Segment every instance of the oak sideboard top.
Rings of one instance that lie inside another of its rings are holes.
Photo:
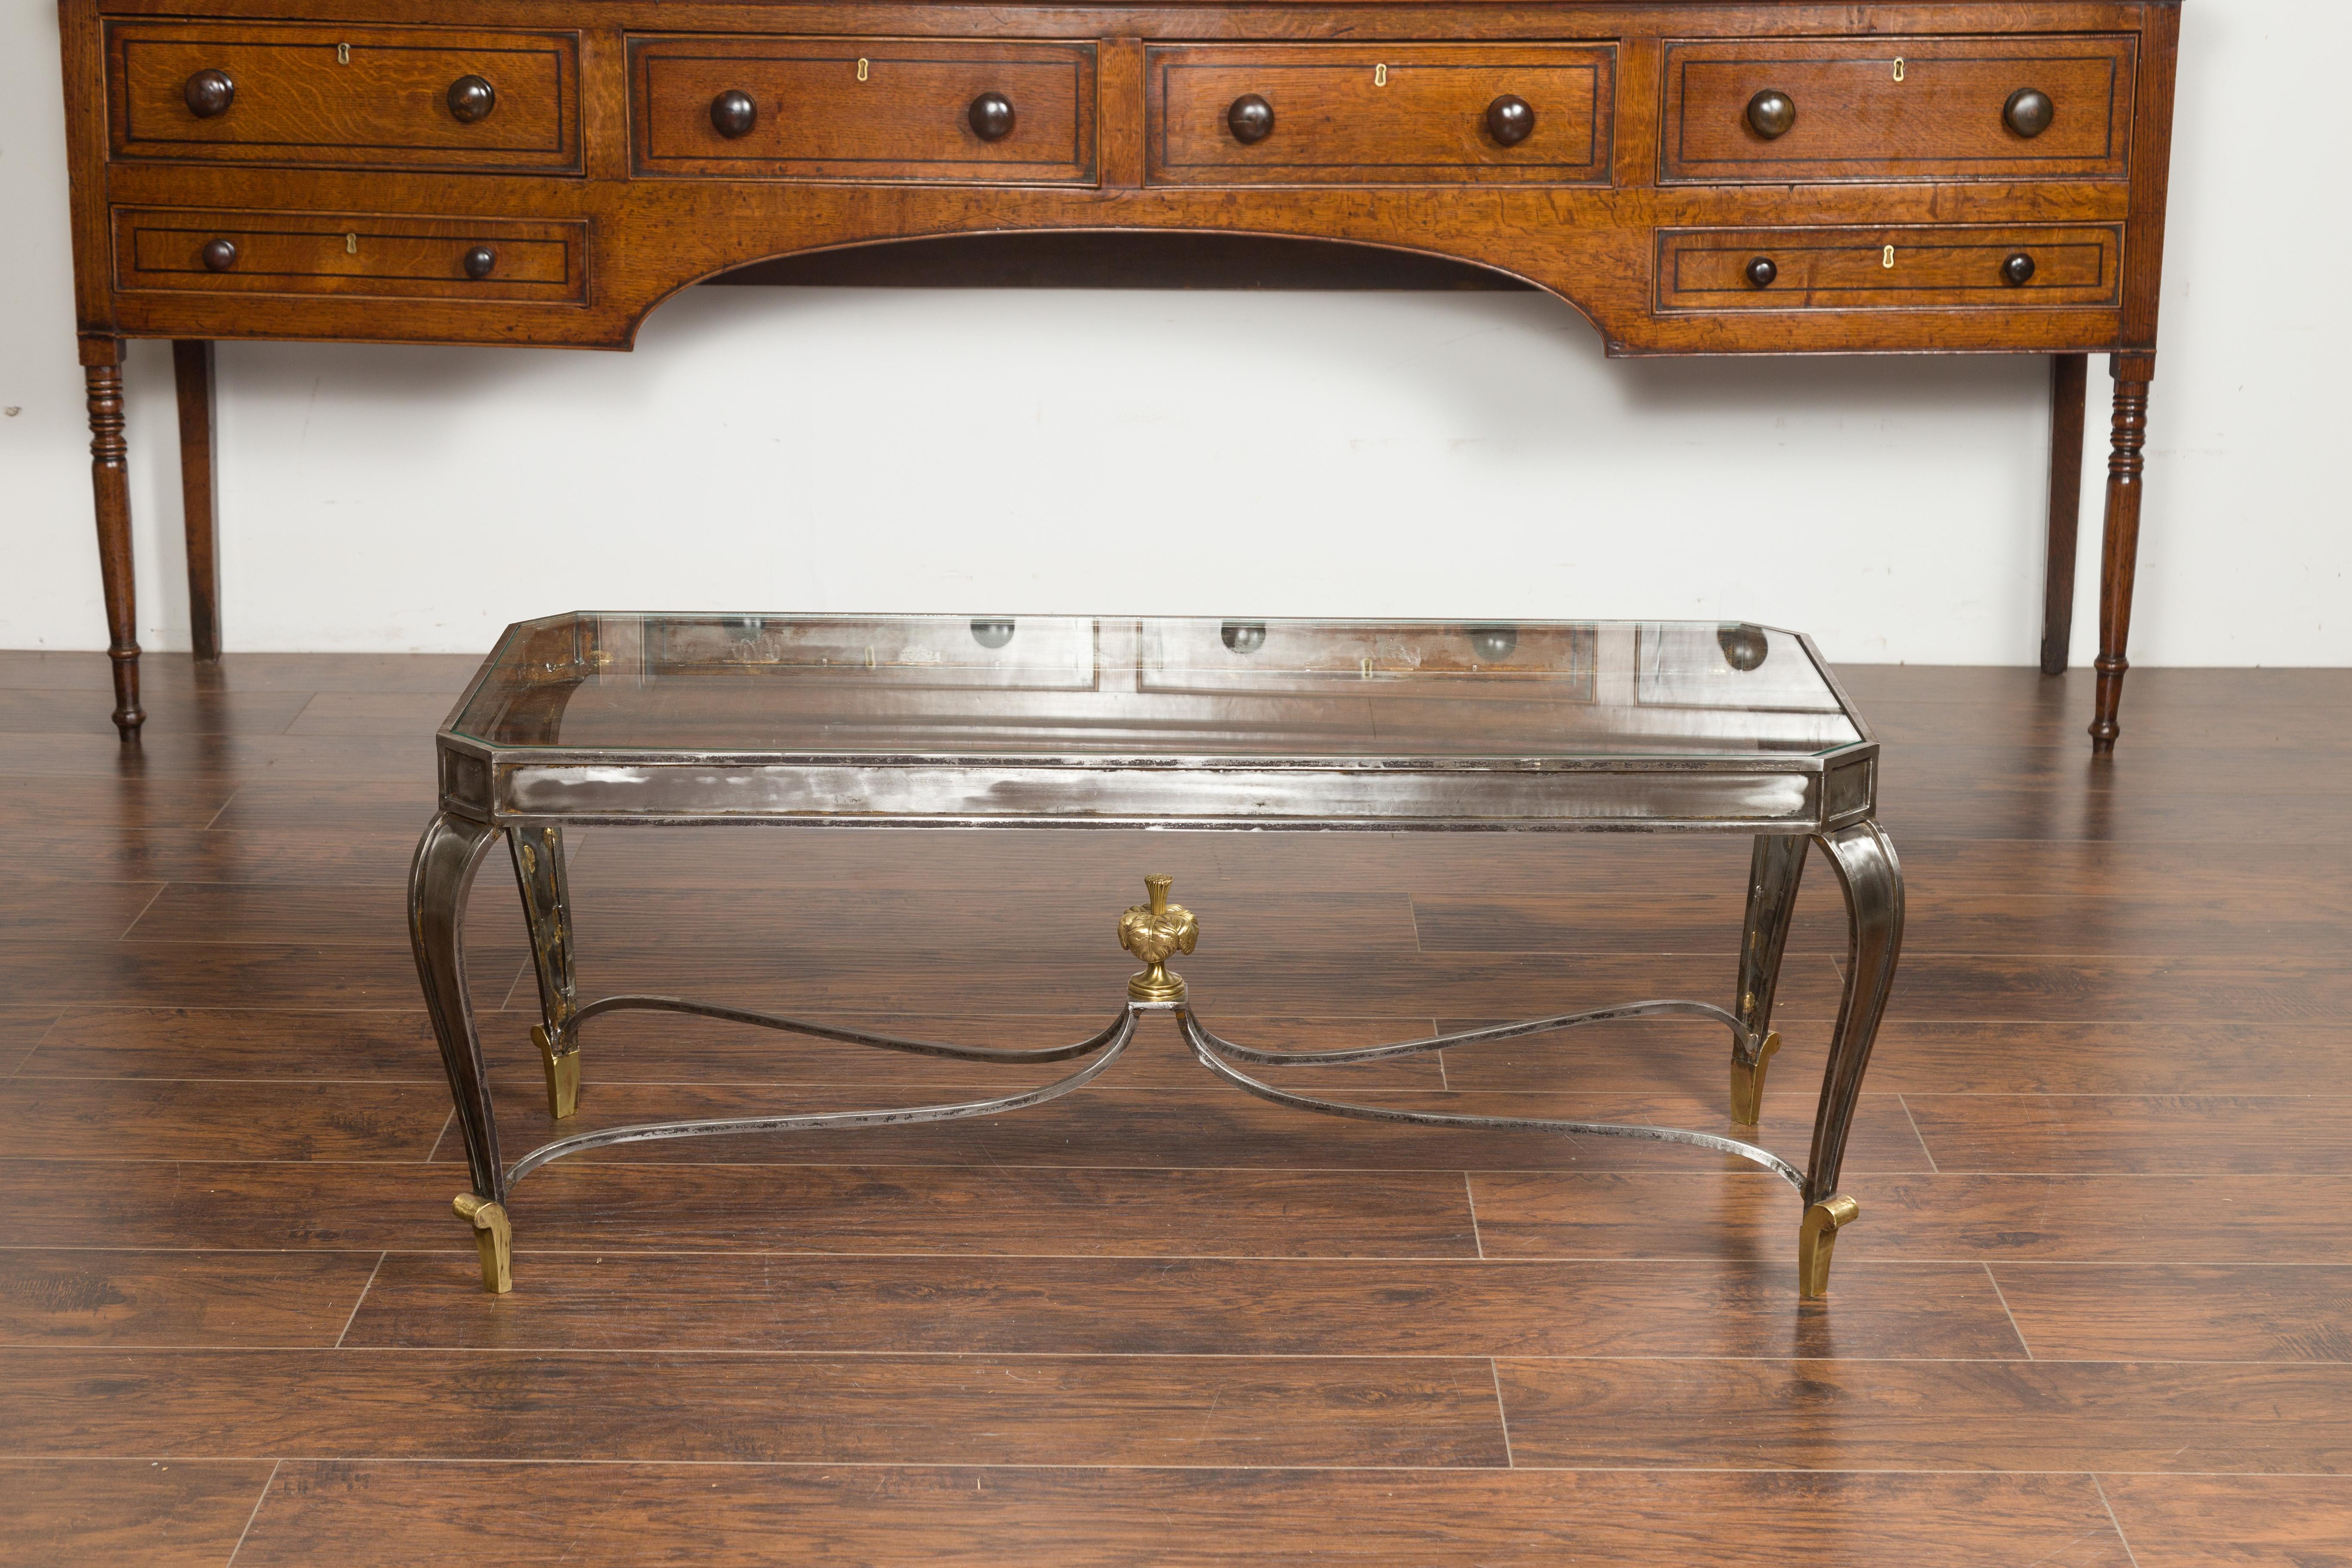
[[[81,331],[95,337],[298,338],[626,346],[647,312],[681,287],[761,258],[916,237],[1021,230],[1194,230],[1355,242],[1453,258],[1516,276],[1554,293],[1591,319],[1613,353],[2150,350],[2154,341],[2178,11],[2173,4],[1828,5],[1276,0],[1181,6],[730,4],[543,0],[420,5],[226,2],[192,19],[152,5],[64,4]]]

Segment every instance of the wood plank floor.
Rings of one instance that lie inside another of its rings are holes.
[[[1849,680],[1886,740],[1884,812],[1910,878],[1906,960],[1847,1163],[1863,1217],[1841,1240],[1830,1301],[1796,1299],[1793,1195],[1768,1174],[1658,1146],[1444,1132],[1309,1118],[1224,1091],[1158,1026],[1097,1086],[1021,1117],[928,1129],[662,1144],[552,1166],[517,1192],[515,1293],[486,1298],[450,1201],[463,1168],[405,942],[402,879],[431,798],[430,735],[471,658],[237,655],[215,672],[151,655],[144,743],[110,738],[101,655],[0,655],[0,1564],[1365,1563],[2303,1568],[2352,1565],[2352,671],[2135,671],[2117,758],[2087,755],[2088,679],[2010,670],[1853,668]],[[1643,994],[1728,993],[1747,847],[1677,839],[684,832],[576,833],[572,867],[584,993],[652,986],[998,1044],[1091,1033],[1124,994],[1111,922],[1156,870],[1203,920],[1194,1000],[1231,1037],[1305,1045],[1398,1037]],[[580,1128],[684,1111],[872,1104],[1038,1077],[638,1014],[590,1026]],[[1321,1079],[1370,1100],[1724,1126],[1724,1042],[1709,1029],[1658,1021],[1344,1069]],[[1843,909],[1817,861],[1793,936],[1762,1140],[1801,1161],[1843,956]],[[494,860],[471,912],[472,973],[512,1154],[550,1134],[528,1032],[534,996],[513,900]]]

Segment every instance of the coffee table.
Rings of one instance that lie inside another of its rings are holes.
[[[1439,1127],[1530,1130],[1660,1141],[1744,1158],[1785,1178],[1803,1199],[1797,1245],[1801,1294],[1824,1295],[1836,1233],[1859,1212],[1838,1181],[1858,1095],[1899,955],[1904,897],[1895,851],[1874,818],[1878,745],[1807,637],[1758,625],[1679,622],[1489,623],[1034,616],[573,614],[510,626],[437,734],[440,808],[419,841],[410,880],[411,937],[468,1158],[472,1186],[454,1202],[479,1245],[485,1289],[511,1287],[510,1189],[551,1160],[614,1144],[733,1133],[842,1130],[1012,1112],[1068,1094],[1111,1068],[1148,1012],[1170,1013],[1203,1068],[1242,1090],[1303,1111]],[[1627,831],[1749,835],[1754,843],[1734,1005],[1658,999],[1395,1043],[1307,1051],[1216,1035],[1169,961],[1193,951],[1203,927],[1156,874],[1117,923],[1118,942],[1142,963],[1104,1028],[1084,1040],[1011,1049],[911,1039],[665,995],[576,998],[562,834],[567,824],[1455,832]],[[557,1139],[505,1163],[464,976],[463,908],[483,857],[503,837],[513,858],[533,953],[551,1114],[568,1120],[579,1102],[583,1026],[624,1008],[685,1013],[888,1050],[1001,1064],[1082,1063],[1065,1078],[992,1098],[886,1110],[686,1121],[606,1128]],[[1347,1064],[1479,1045],[1612,1019],[1677,1014],[1720,1022],[1730,1037],[1730,1123],[1753,1127],[1778,1036],[1770,1027],[1775,985],[1809,843],[1819,846],[1842,883],[1851,927],[1843,988],[1805,1167],[1735,1136],[1674,1128],[1455,1114],[1356,1104],[1274,1087],[1252,1068]]]

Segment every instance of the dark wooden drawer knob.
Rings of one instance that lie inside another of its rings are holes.
[[[2021,89],[2011,95],[2004,106],[2003,118],[2008,126],[2020,136],[2030,139],[2037,136],[2049,127],[2054,116],[2054,102],[2045,94],[2034,89]]]
[[[713,127],[721,136],[732,140],[747,135],[754,129],[757,119],[756,103],[746,92],[731,89],[719,94],[711,102],[709,116]]]
[[[1758,257],[1748,261],[1744,273],[1752,286],[1760,289],[1770,286],[1777,279],[1777,265],[1769,258]]]
[[[480,76],[469,74],[459,78],[450,85],[446,97],[447,106],[453,117],[462,123],[477,123],[488,118],[496,107],[496,92],[493,85]]]
[[[973,132],[984,141],[1000,142],[1013,132],[1015,122],[1015,110],[1010,100],[1002,93],[987,92],[971,101],[968,113],[968,120]]]
[[[1255,144],[1266,139],[1273,132],[1275,121],[1274,111],[1269,102],[1260,95],[1247,94],[1236,99],[1229,108],[1226,123],[1235,140],[1244,144]]]
[[[1778,89],[1767,89],[1755,93],[1747,106],[1746,120],[1752,130],[1765,140],[1775,140],[1787,133],[1795,125],[1796,107],[1790,95]]]
[[[1512,146],[1523,142],[1531,134],[1535,124],[1535,112],[1527,100],[1516,95],[1507,94],[1496,99],[1486,109],[1485,120],[1489,135],[1500,145]]]
[[[203,265],[212,272],[225,272],[235,266],[238,253],[236,246],[228,239],[216,237],[205,243],[200,253]]]
[[[2016,253],[2007,258],[2001,265],[2000,273],[2006,282],[2013,286],[2021,286],[2030,282],[2036,273],[2036,262],[2029,253]]]
[[[225,113],[233,104],[236,90],[234,81],[225,71],[208,68],[196,72],[188,79],[184,90],[184,97],[189,110],[198,118],[212,118]]]
[[[488,278],[495,268],[497,258],[495,248],[486,245],[478,245],[466,251],[462,258],[463,268],[467,278],[478,280]]]

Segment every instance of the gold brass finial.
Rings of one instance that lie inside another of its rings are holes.
[[[1161,875],[1145,877],[1150,903],[1129,908],[1118,921],[1118,935],[1119,945],[1149,966],[1130,978],[1128,994],[1135,1001],[1161,1003],[1179,1002],[1185,997],[1185,981],[1166,970],[1166,960],[1174,953],[1192,953],[1198,938],[1198,920],[1188,910],[1167,900],[1173,878]]]

